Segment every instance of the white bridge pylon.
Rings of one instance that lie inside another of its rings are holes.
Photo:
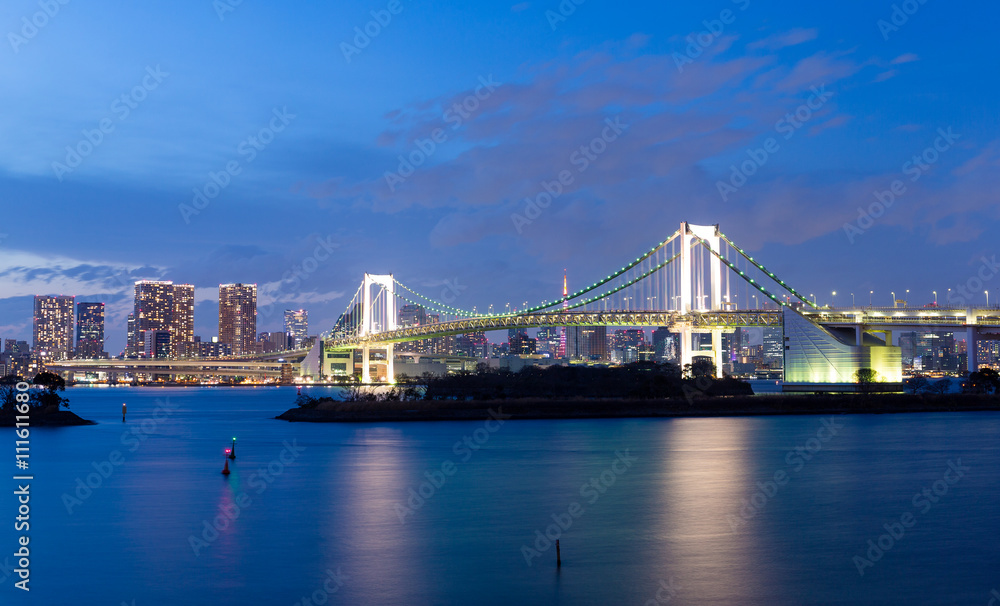
[[[397,330],[397,315],[395,289],[395,282],[392,274],[380,275],[365,273],[362,288],[362,314],[360,330],[360,335],[364,337],[376,332]],[[385,347],[386,363],[386,379],[388,383],[394,383],[394,348],[392,343],[387,343]],[[370,348],[367,344],[362,347],[362,383],[371,383],[370,368]],[[379,287],[377,294],[372,298],[372,286]]]
[[[679,311],[686,313],[692,311],[713,311],[722,309],[722,263],[718,255],[722,254],[721,247],[721,238],[718,224],[708,226],[694,225],[687,222],[680,222],[680,288]],[[687,326],[683,326],[680,333],[681,367],[692,363],[694,355],[692,344],[692,334],[709,332],[712,336],[712,358],[716,368],[716,376],[721,378],[723,361],[722,348],[722,329],[705,329],[693,330]],[[704,241],[715,254],[708,254],[709,274],[709,282],[707,290],[704,283],[704,270],[698,271],[695,265],[696,253],[704,257],[704,247],[691,248],[697,239]],[[710,299],[710,307],[704,304],[705,299]],[[694,295],[697,289],[699,296]],[[728,292],[726,298],[728,303]]]

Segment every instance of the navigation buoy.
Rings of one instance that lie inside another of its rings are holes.
[[[122,403],[122,421],[124,424],[126,415],[127,408],[126,403]]]
[[[557,567],[561,567],[561,553],[559,540],[557,538],[556,543],[557,565]]]
[[[228,457],[228,458],[233,460],[236,458],[235,455],[236,438],[234,436],[233,441],[233,443],[232,448]]]
[[[227,448],[226,453],[227,457],[225,459],[225,463],[224,468],[221,473],[224,475],[229,475],[230,473],[229,466],[228,466],[230,450],[228,449]]]

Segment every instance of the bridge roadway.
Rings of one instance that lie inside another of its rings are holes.
[[[484,332],[510,329],[571,326],[638,326],[677,327],[685,325],[693,329],[729,328],[759,326],[782,326],[782,312],[774,310],[751,310],[747,311],[708,311],[683,313],[668,311],[615,311],[593,312],[558,311],[481,317],[408,327],[361,336],[326,339],[325,343],[327,347],[335,349],[352,349],[364,346],[373,346],[475,332]]]
[[[46,369],[55,372],[89,372],[163,374],[190,376],[247,376],[265,378],[280,378],[283,364],[292,364],[293,374],[298,375],[302,359],[310,352],[309,348],[291,351],[270,353],[240,358],[216,359],[187,358],[183,359],[123,359],[67,360],[46,364]]]
[[[686,313],[671,311],[615,311],[591,312],[561,311],[489,316],[408,327],[361,336],[354,336],[326,339],[325,344],[328,348],[344,350],[476,332],[510,329],[573,326],[652,326],[691,330],[748,327],[782,327],[782,310],[740,310],[735,311],[694,311]],[[890,308],[857,307],[853,308],[824,308],[799,310],[808,318],[824,326],[836,326],[908,329],[988,327],[993,326],[1000,327],[1000,309]]]

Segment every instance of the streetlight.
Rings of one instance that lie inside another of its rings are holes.
[[[855,307],[855,293],[852,292],[851,294],[852,300],[852,308]]]
[[[754,309],[759,309],[758,305],[758,301],[757,296],[755,293],[753,296],[752,294],[754,301]]]
[[[870,298],[869,307],[873,306],[872,305],[872,300],[873,290],[870,290]]]
[[[835,307],[835,303],[836,291],[832,291],[831,308]]]
[[[936,307],[938,303],[938,294],[936,290],[934,291],[932,291],[934,296],[934,301]]]
[[[892,297],[892,306],[895,307],[896,305],[896,296],[894,291],[891,291]]]
[[[985,290],[984,292],[986,296],[986,306],[989,307],[989,301],[988,290]]]

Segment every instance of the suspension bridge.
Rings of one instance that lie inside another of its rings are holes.
[[[572,358],[567,348],[567,332],[578,327],[664,327],[677,336],[680,364],[691,364],[696,356],[709,356],[721,377],[724,359],[723,335],[736,329],[754,327],[779,328],[782,332],[784,388],[789,391],[829,391],[854,389],[854,373],[861,368],[874,368],[889,384],[902,381],[901,348],[892,345],[897,331],[944,330],[966,334],[968,370],[976,370],[976,343],[980,340],[1000,340],[1000,309],[994,308],[820,307],[759,262],[719,230],[719,226],[684,223],[666,239],[612,273],[575,292],[569,292],[564,278],[562,297],[501,312],[464,309],[430,298],[389,275],[366,274],[334,327],[323,334],[312,349],[221,359],[65,360],[49,366],[54,372],[96,372],[174,376],[247,376],[270,379],[298,376],[330,377],[355,373],[355,352],[360,351],[362,382],[373,382],[372,365],[380,366],[375,378],[392,383],[395,378],[396,345],[435,338],[508,329],[561,328],[560,358]],[[426,321],[416,321],[400,311],[424,309]],[[694,334],[702,335],[697,346],[692,343]]]
[[[1000,338],[1000,311],[985,309],[897,308],[854,307],[843,309],[822,308],[789,285],[722,233],[717,225],[703,226],[683,222],[673,234],[618,270],[570,294],[564,280],[563,297],[498,313],[458,308],[426,296],[390,275],[366,274],[334,328],[321,336],[324,367],[328,356],[347,350],[361,350],[362,381],[371,382],[372,350],[384,350],[385,381],[394,381],[394,345],[452,335],[508,329],[562,327],[565,347],[565,328],[586,326],[663,327],[679,335],[681,365],[690,364],[695,355],[710,355],[720,376],[723,368],[722,334],[743,327],[782,327],[786,389],[806,391],[853,385],[855,370],[873,367],[889,384],[902,381],[900,348],[893,346],[892,331],[943,327],[968,331],[970,370],[975,368],[975,340]],[[436,314],[432,322],[400,324],[400,308],[414,305]],[[711,334],[711,350],[694,350],[691,334]]]

